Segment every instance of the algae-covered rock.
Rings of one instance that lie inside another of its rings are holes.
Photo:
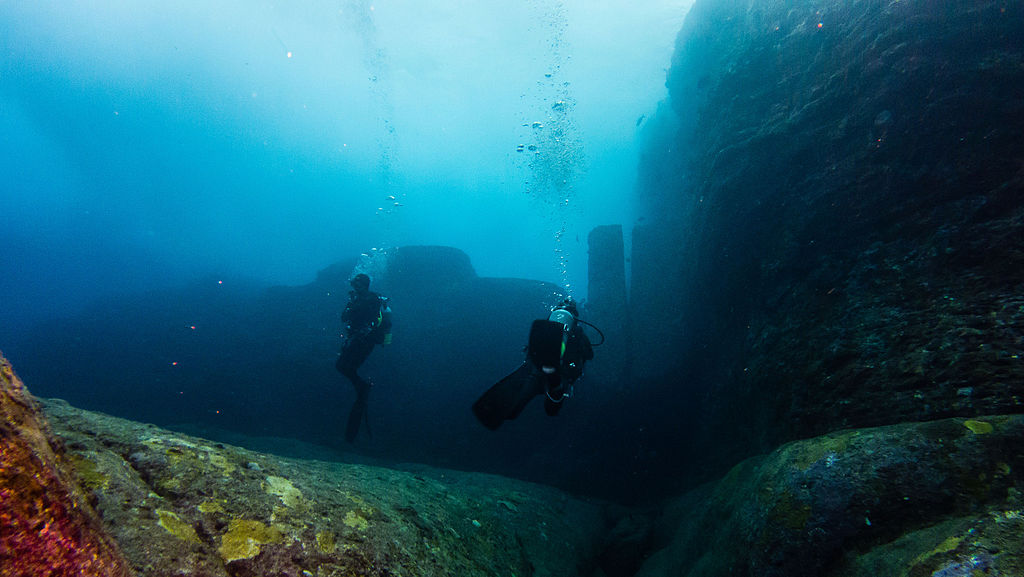
[[[723,479],[675,501],[662,522],[658,539],[663,546],[644,566],[639,575],[725,575],[834,577],[860,575],[927,576],[945,568],[947,576],[981,574],[1020,575],[1024,569],[1024,547],[1021,491],[1024,487],[1024,416],[992,416],[975,420],[952,419],[846,431],[786,444],[770,454],[741,462]]]
[[[129,575],[126,563],[110,536],[105,533],[72,471],[72,461],[65,459],[58,443],[54,441],[34,399],[14,372],[8,360],[0,354],[0,573],[6,577],[22,576],[79,577],[115,577]],[[102,487],[102,475],[91,468],[82,466],[89,487]]]
[[[62,436],[76,462],[96,480],[91,483],[104,522],[137,572],[146,577],[181,575],[315,575],[319,576],[380,575],[426,576],[431,575],[591,575],[604,525],[603,506],[578,500],[550,488],[488,475],[424,469],[413,472],[359,465],[285,459],[186,436],[146,425],[76,409],[61,400],[42,401],[58,435]]]

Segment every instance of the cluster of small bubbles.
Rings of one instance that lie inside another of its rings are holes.
[[[551,308],[565,299],[568,295],[568,293],[557,291],[552,291],[548,297],[541,302],[542,306],[546,308]]]
[[[392,194],[386,195],[381,205],[377,207],[376,212],[377,215],[388,215],[393,214],[403,206],[402,198],[405,195],[401,193],[398,195]]]
[[[377,113],[381,129],[376,139],[379,150],[379,178],[385,190],[393,188],[394,175],[400,165],[397,153],[398,145],[394,120],[395,112],[390,92],[392,87],[390,57],[385,45],[381,40],[372,3],[361,0],[356,2],[349,2],[339,13],[341,21],[362,44],[362,60],[372,100],[378,108]],[[376,216],[386,217],[395,213],[403,206],[400,196],[386,193],[382,203],[377,206],[374,212]],[[387,222],[378,227],[384,232],[394,229],[393,223]]]
[[[555,265],[558,271],[561,284],[566,290],[566,294],[571,294],[571,286],[568,280],[569,275],[568,268],[569,260],[563,247],[562,243],[566,230],[566,225],[563,223],[559,229],[555,233],[555,247],[553,251],[556,259]]]
[[[562,1],[534,0],[529,3],[542,15],[537,20],[547,27],[548,41],[547,64],[531,93],[523,97],[535,107],[524,113],[528,115],[522,122],[516,152],[526,175],[524,179],[524,191],[533,200],[548,208],[548,214],[554,231],[554,263],[567,294],[572,288],[568,282],[569,270],[568,250],[562,244],[566,227],[564,210],[570,207],[575,183],[585,169],[582,139],[574,119],[575,100],[571,93],[571,83],[564,79],[562,66],[572,57],[567,54],[564,37],[567,26],[566,10]]]
[[[386,248],[379,248],[375,247],[360,255],[354,268],[351,276],[358,274],[365,274],[369,276],[373,282],[377,282],[385,278],[394,250]]]
[[[564,205],[563,197],[567,197],[578,174],[584,170],[582,142],[572,116],[575,102],[570,93],[570,83],[559,79],[562,63],[570,57],[563,54],[563,38],[567,25],[566,10],[561,2],[534,2],[535,6],[544,15],[539,19],[550,28],[549,53],[550,61],[547,70],[537,84],[537,92],[531,100],[538,102],[539,108],[532,112],[534,119],[521,123],[529,131],[515,148],[518,153],[531,152],[525,159],[531,177],[526,184],[526,192],[535,199],[550,205]]]

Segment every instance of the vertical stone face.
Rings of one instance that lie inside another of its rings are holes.
[[[126,563],[112,540],[102,529],[100,523],[57,452],[39,416],[37,405],[6,359],[0,356],[0,571],[4,576],[99,577],[117,577],[130,575]]]
[[[1019,88],[1024,80],[1021,5],[991,1],[956,1],[941,4],[867,0],[854,2],[697,2],[687,17],[667,84],[682,126],[675,145],[665,150],[681,168],[672,209],[657,212],[665,238],[634,237],[634,314],[642,319],[660,279],[678,293],[670,308],[678,318],[677,358],[684,377],[705,393],[701,413],[709,442],[721,443],[728,430],[738,451],[761,452],[782,441],[833,430],[959,415],[1019,412],[1024,404],[1024,351],[1018,327],[1022,326],[1024,183],[1019,163],[1024,151],[1024,103]],[[652,342],[650,324],[636,336]],[[651,157],[648,166],[672,164]]]
[[[678,365],[680,355],[684,353],[680,347],[681,338],[686,332],[682,326],[678,303],[681,290],[680,283],[682,263],[680,252],[674,248],[664,227],[651,225],[639,225],[633,228],[631,270],[630,329],[632,336],[632,374],[635,379],[642,380],[663,376]]]
[[[592,366],[600,369],[600,381],[624,385],[628,380],[630,339],[629,332],[623,234],[621,225],[607,225],[594,228],[588,236],[589,257],[588,274],[588,299],[584,320],[592,323],[602,331],[606,339]],[[587,329],[593,340],[595,331]]]

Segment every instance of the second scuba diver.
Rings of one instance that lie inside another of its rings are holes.
[[[593,358],[593,346],[583,330],[575,302],[567,298],[552,309],[547,319],[536,319],[531,326],[527,350],[527,358],[520,367],[493,386],[473,404],[473,412],[483,425],[495,431],[505,420],[515,419],[534,396],[545,395],[544,406],[547,414],[553,416],[559,412],[565,399],[571,397],[574,383],[582,376],[585,362]]]
[[[352,407],[347,421],[345,437],[348,442],[354,442],[361,424],[365,419],[371,383],[356,373],[377,344],[391,344],[391,311],[387,298],[369,290],[370,278],[365,274],[360,273],[355,275],[350,281],[353,290],[349,292],[350,298],[341,316],[342,320],[345,325],[345,340],[336,363],[336,369],[351,381],[356,391],[357,397]]]

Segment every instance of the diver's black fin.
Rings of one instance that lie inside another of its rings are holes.
[[[356,400],[351,408],[347,423],[345,437],[348,442],[354,442],[358,434],[361,423],[366,419],[367,430],[369,430],[369,425],[367,413],[369,386],[367,383],[364,393],[358,395]]]
[[[357,401],[352,406],[347,423],[345,437],[348,442],[354,442],[358,434],[361,422],[363,421],[367,404]]]
[[[523,363],[519,368],[498,382],[489,389],[473,404],[472,409],[479,421],[488,429],[495,430],[506,420],[516,418],[529,401],[540,391],[537,379],[528,363]]]
[[[366,436],[371,439],[373,438],[372,431],[370,425],[370,423],[368,407],[364,407],[363,414],[363,419],[364,429],[366,432]]]

